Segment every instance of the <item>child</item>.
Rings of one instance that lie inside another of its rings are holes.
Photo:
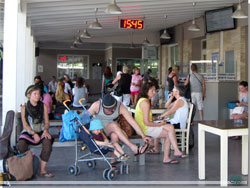
[[[114,143],[110,143],[106,136],[104,134],[102,130],[104,129],[104,128],[100,120],[93,120],[90,122],[90,126],[89,130],[91,133],[91,134],[95,141],[98,146],[101,146],[101,149],[105,151],[105,150],[108,151],[113,152],[117,158],[117,161],[125,161],[129,159],[129,156],[126,154],[124,152],[120,145],[116,142]]]

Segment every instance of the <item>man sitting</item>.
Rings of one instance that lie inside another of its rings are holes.
[[[151,139],[149,137],[145,136],[141,129],[137,123],[130,114],[127,109],[123,104],[119,102],[113,97],[109,94],[106,94],[103,98],[97,101],[92,104],[88,111],[92,116],[95,115],[94,119],[98,119],[101,120],[104,127],[104,131],[106,135],[110,136],[112,143],[116,142],[121,141],[129,147],[135,155],[137,155],[144,154],[148,148],[148,143]],[[138,146],[132,143],[128,138],[127,134],[121,129],[119,124],[116,121],[118,117],[121,113],[128,122],[142,138],[146,143],[146,144],[142,146]]]

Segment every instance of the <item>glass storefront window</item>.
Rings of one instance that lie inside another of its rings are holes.
[[[64,55],[58,55],[57,62],[57,76],[58,78],[62,78],[64,74],[68,74],[69,75],[72,80],[75,74],[76,75],[79,77],[81,76],[82,77],[85,79],[89,79],[89,58],[88,56],[76,55],[66,55],[62,54]]]

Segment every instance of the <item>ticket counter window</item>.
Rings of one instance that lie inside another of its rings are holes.
[[[69,75],[72,80],[75,74],[76,75],[79,77],[81,76],[82,77],[85,79],[89,79],[89,58],[88,56],[72,55],[58,55],[57,62],[57,76],[58,78],[62,78],[63,77],[65,73]]]
[[[117,59],[117,71],[122,71],[122,67],[125,65],[129,67],[130,73],[132,73],[133,68],[136,67],[140,69],[140,72],[142,76],[148,69],[150,69],[152,70],[151,76],[157,78],[158,78],[159,60],[152,60],[146,59],[148,60],[136,59]]]

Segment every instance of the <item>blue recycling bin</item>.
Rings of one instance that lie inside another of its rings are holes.
[[[233,109],[238,106],[237,105],[236,103],[238,102],[228,102],[227,104],[229,117],[229,119],[232,114]]]

